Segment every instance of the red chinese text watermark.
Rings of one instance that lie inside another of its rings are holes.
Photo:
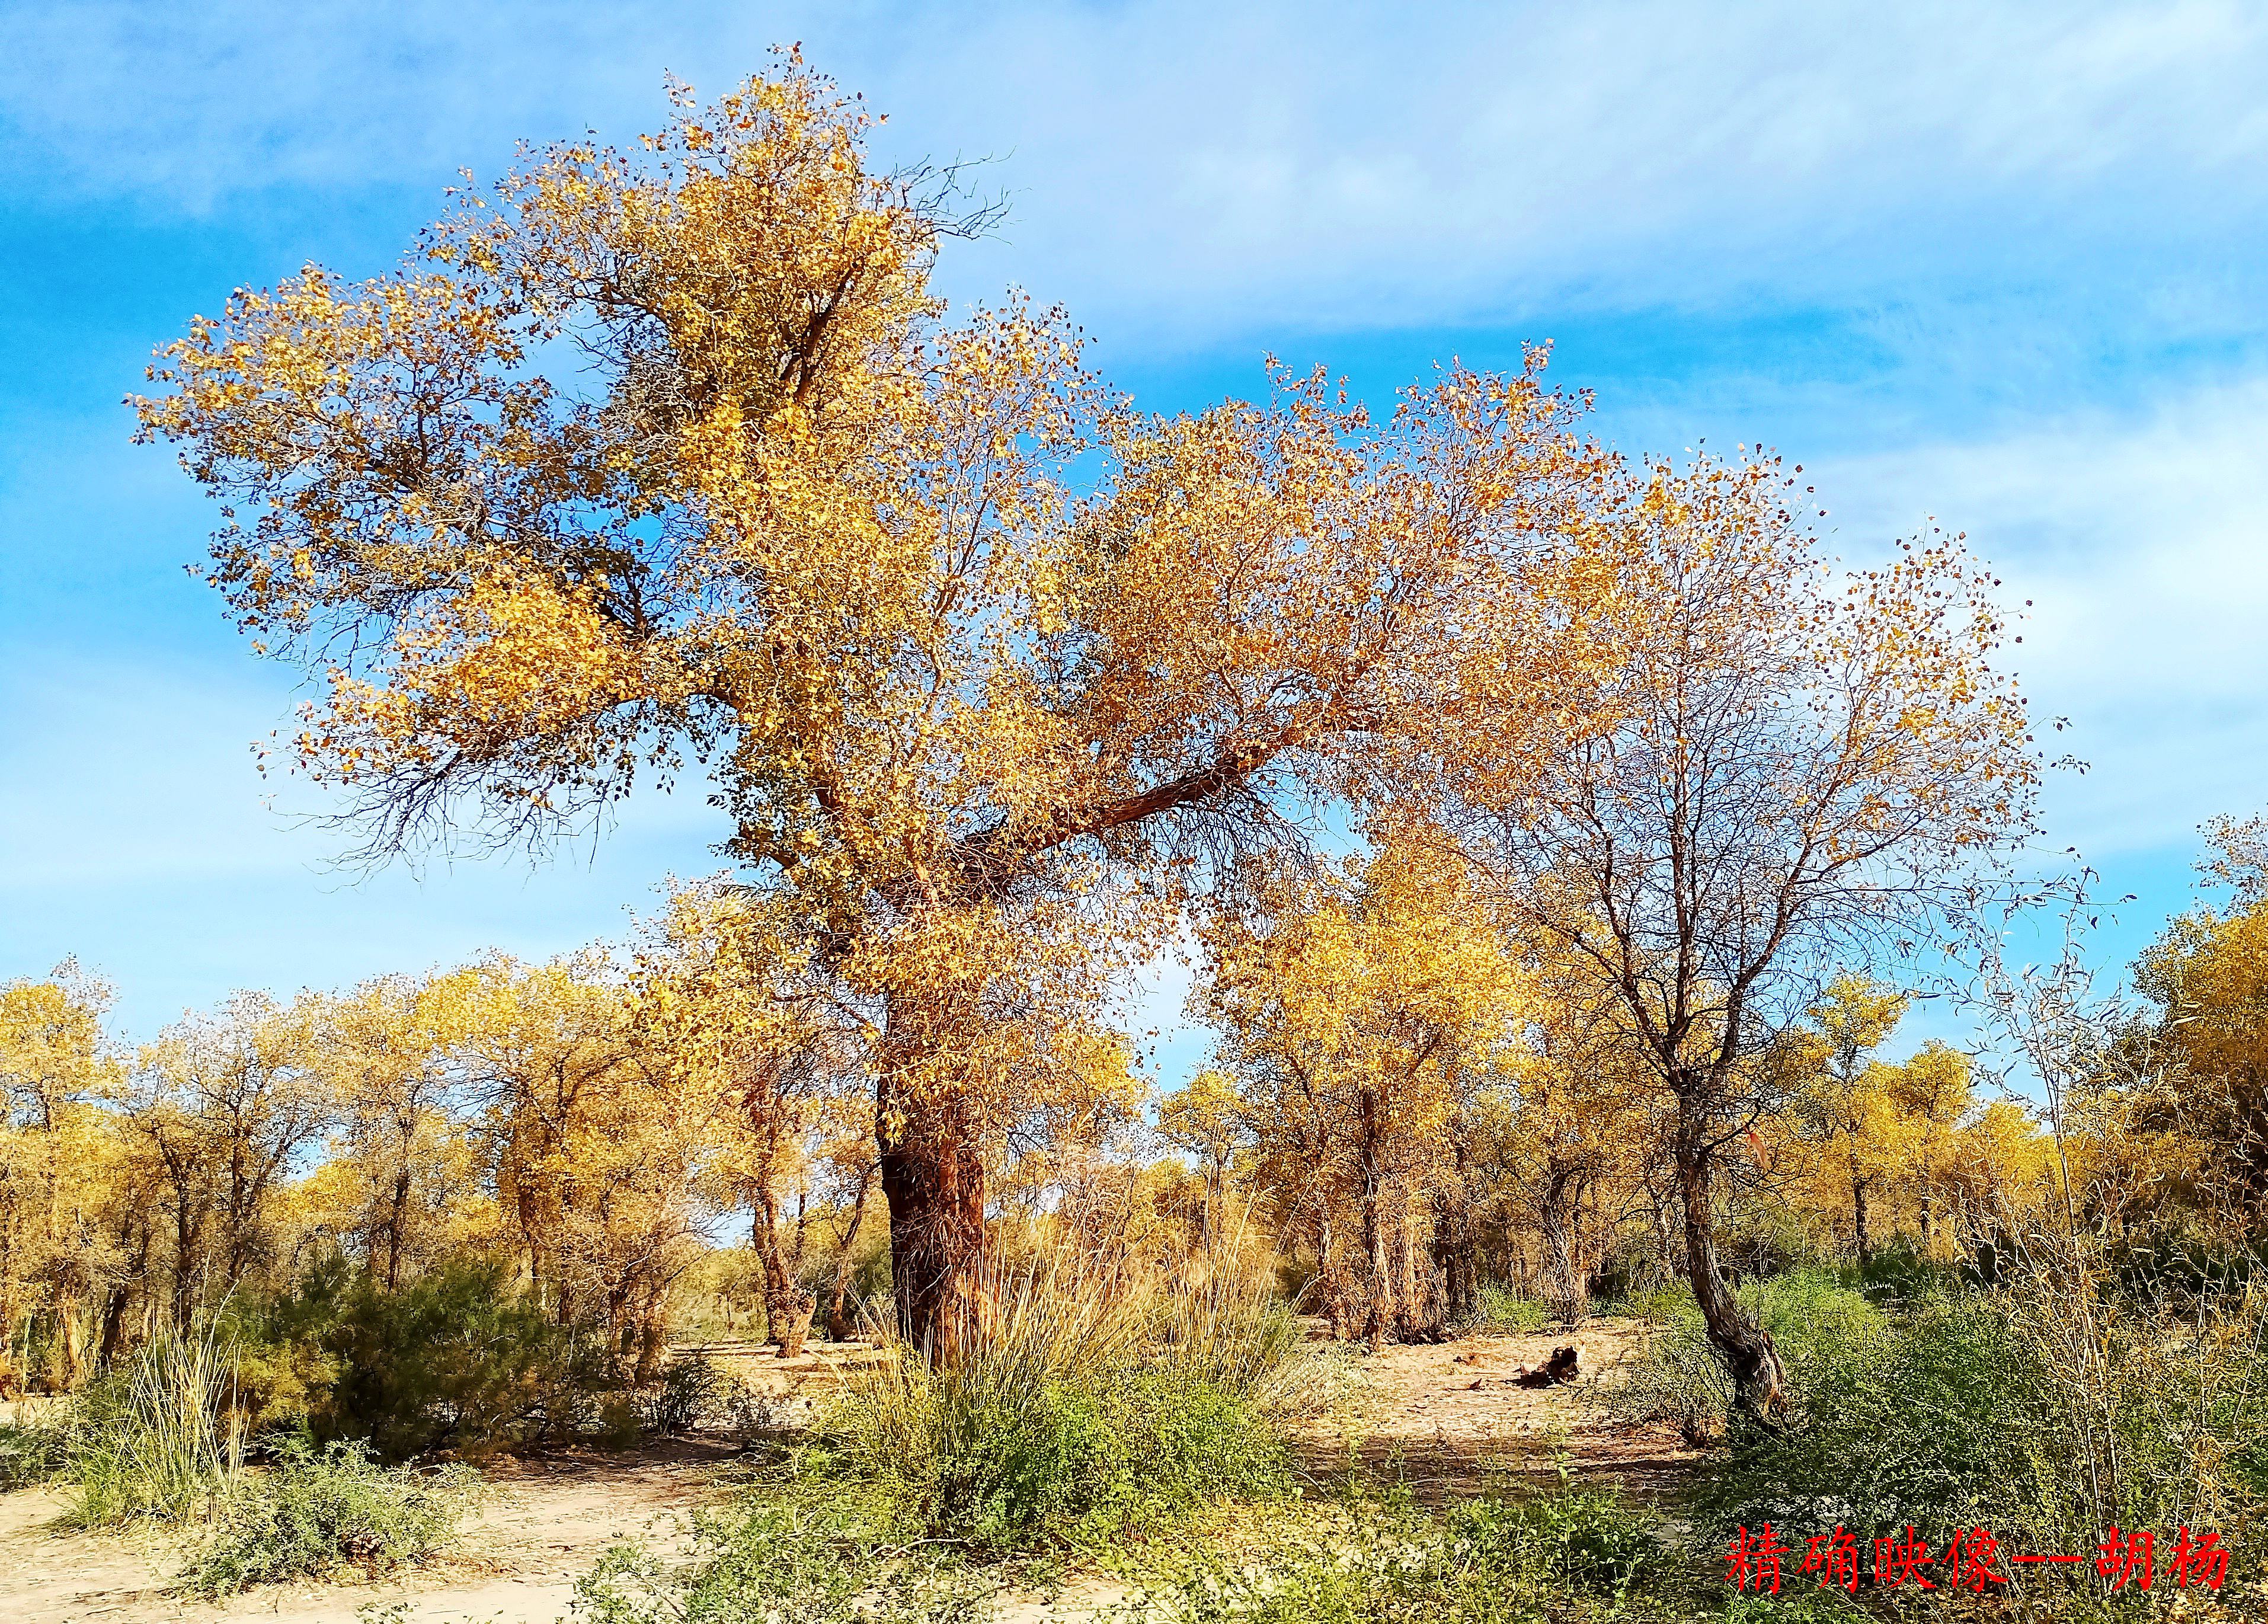
[[[1736,1590],[1777,1595],[1783,1585],[1815,1574],[1818,1586],[1855,1591],[1863,1580],[1879,1587],[1980,1592],[2007,1583],[2014,1566],[2080,1564],[2087,1555],[2004,1551],[2002,1542],[1983,1526],[1957,1530],[1941,1550],[1908,1525],[1901,1534],[1874,1538],[1867,1547],[1843,1527],[1804,1539],[1800,1555],[1767,1522],[1755,1534],[1742,1524],[1727,1551],[1727,1583]],[[2161,1554],[2155,1532],[2110,1529],[2094,1552],[2094,1568],[2110,1590],[2149,1590],[2157,1583],[2218,1591],[2226,1578],[2229,1557],[2216,1532],[2196,1533],[2183,1524]]]

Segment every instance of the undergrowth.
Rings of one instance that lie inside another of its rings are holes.
[[[447,1542],[478,1496],[481,1479],[468,1466],[450,1465],[431,1473],[379,1465],[363,1445],[334,1441],[320,1449],[295,1441],[268,1470],[239,1479],[216,1504],[211,1524],[180,1583],[190,1593],[213,1599],[266,1583],[327,1576],[350,1569],[369,1578],[424,1560]]]
[[[1110,1296],[1073,1281],[1031,1279],[1010,1292],[982,1349],[956,1363],[936,1362],[910,1349],[856,1381],[819,1417],[811,1443],[795,1452],[784,1475],[803,1487],[865,1485],[888,1498],[927,1536],[954,1538],[990,1551],[1091,1546],[1181,1524],[1219,1501],[1280,1498],[1291,1486],[1287,1459],[1270,1418],[1322,1401],[1331,1382],[1300,1346],[1296,1323],[1282,1306],[1229,1286],[1197,1288],[1166,1299]]]
[[[1506,1332],[1533,1332],[1553,1322],[1552,1311],[1543,1303],[1514,1296],[1498,1285],[1483,1285],[1479,1289],[1471,1326],[1473,1330]]]
[[[1942,1543],[1955,1528],[1984,1526],[2012,1549],[2092,1554],[2110,1527],[2154,1530],[2163,1550],[2184,1524],[2243,1539],[2260,1524],[2260,1485],[2249,1480],[2250,1462],[2268,1459],[2268,1384],[2260,1381],[2265,1296],[2248,1292],[2191,1302],[2183,1312],[2110,1311],[2084,1270],[2041,1271],[1980,1291],[1948,1277],[1854,1281],[1824,1271],[1796,1271],[1743,1288],[1742,1300],[1771,1332],[1787,1372],[1789,1408],[1780,1426],[1759,1428],[1730,1409],[1731,1392],[1687,1293],[1662,1302],[1655,1336],[1633,1379],[1609,1399],[1626,1421],[1674,1421],[1696,1439],[1722,1438],[1730,1447],[1691,1495],[1703,1530],[1713,1534],[1764,1524],[1807,1535],[1844,1526],[1860,1542],[1912,1525]]]

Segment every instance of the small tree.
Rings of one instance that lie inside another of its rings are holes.
[[[1718,1265],[1714,1206],[1719,1157],[1786,1101],[1785,1080],[1761,1061],[1776,1037],[1808,1010],[1834,965],[1907,953],[1975,910],[1981,872],[2031,830],[2037,769],[2021,698],[1989,661],[2002,636],[1989,577],[1943,535],[1903,544],[1891,564],[1836,579],[1816,538],[1794,513],[1808,492],[1776,461],[1634,469],[1602,498],[1592,535],[1598,594],[1624,662],[1601,686],[1596,714],[1543,754],[1533,787],[1469,768],[1455,774],[1453,822],[1507,910],[1594,975],[1666,1102],[1690,1281],[1710,1334],[1751,1414],[1771,1417],[1781,1407],[1783,1372],[1770,1337],[1740,1306]]]
[[[1800,1083],[1799,1108],[1826,1151],[1836,1159],[1851,1197],[1855,1253],[1862,1269],[1873,1262],[1868,1197],[1889,1167],[1896,1148],[1886,1130],[1896,1104],[1887,1069],[1871,1061],[1871,1052],[1889,1037],[1910,1002],[1903,994],[1859,976],[1837,976],[1811,1014],[1816,1030],[1793,1035],[1805,1076]]]

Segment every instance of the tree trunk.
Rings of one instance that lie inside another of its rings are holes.
[[[107,1370],[113,1366],[122,1348],[125,1318],[133,1296],[130,1284],[122,1283],[113,1287],[107,1295],[101,1318],[101,1326],[95,1362],[97,1370]]]
[[[408,1161],[408,1142],[405,1137],[403,1164],[397,1173],[387,1219],[387,1256],[385,1274],[385,1289],[389,1295],[397,1289],[407,1223],[408,1207],[412,1183],[412,1170]]]
[[[1318,1266],[1317,1280],[1332,1339],[1344,1340],[1351,1331],[1347,1299],[1328,1198],[1316,1194],[1317,1210],[1316,1245]]]
[[[863,1218],[875,1170],[871,1163],[861,1171],[853,1202],[850,1224],[843,1236],[829,1286],[826,1312],[826,1324],[828,1339],[839,1342],[848,1340],[848,1325],[843,1310],[848,1282],[853,1262],[853,1250]]]
[[[1436,1193],[1434,1252],[1443,1276],[1446,1321],[1450,1324],[1462,1323],[1476,1308],[1474,1242],[1469,1213],[1461,1177],[1455,1190]]]
[[[777,1356],[785,1360],[801,1355],[816,1297],[800,1285],[781,1244],[777,1194],[767,1180],[755,1189],[754,1235],[763,1275],[768,1339],[777,1345]]]
[[[879,1174],[889,1213],[893,1296],[899,1335],[940,1362],[957,1363],[989,1330],[990,1317],[990,1239],[985,1219],[985,1170],[968,1107],[958,1102],[902,1098],[890,1066],[885,1066],[878,1089],[877,1134]]]
[[[172,1315],[176,1332],[185,1338],[189,1332],[193,1318],[195,1229],[185,1195],[175,1202],[175,1253],[173,1270]]]
[[[1701,1125],[1690,1120],[1680,1123],[1675,1156],[1683,1202],[1689,1278],[1711,1340],[1733,1380],[1740,1404],[1755,1420],[1775,1426],[1785,1406],[1785,1373],[1769,1332],[1750,1320],[1719,1270],[1713,1228],[1712,1153],[1700,1140]]]
[[[1540,1210],[1554,1309],[1571,1331],[1580,1322],[1587,1309],[1587,1281],[1576,1258],[1575,1207],[1580,1195],[1580,1180],[1575,1174],[1562,1172],[1549,1177]]]
[[[632,1377],[634,1384],[644,1387],[658,1378],[666,1347],[666,1325],[662,1305],[662,1293],[657,1291],[647,1305],[641,1322],[638,1351]]]
[[[1384,1337],[1390,1289],[1387,1239],[1381,1214],[1382,1180],[1377,1155],[1378,1131],[1375,1095],[1366,1090],[1362,1096],[1359,1155],[1362,1181],[1361,1222],[1364,1251],[1368,1268],[1368,1303],[1363,1333],[1371,1352],[1379,1352]]]
[[[63,1392],[76,1391],[85,1372],[85,1326],[82,1321],[80,1296],[74,1292],[58,1296],[55,1304],[56,1336],[52,1359],[55,1390]]]
[[[1851,1182],[1853,1203],[1854,1229],[1858,1262],[1862,1271],[1871,1266],[1873,1253],[1868,1222],[1867,1187],[1870,1180],[1854,1174]]]
[[[1682,1266],[1675,1243],[1676,1227],[1673,1218],[1671,1200],[1666,1192],[1653,1195],[1650,1201],[1649,1212],[1655,1245],[1655,1260],[1660,1283],[1667,1285],[1682,1276]]]

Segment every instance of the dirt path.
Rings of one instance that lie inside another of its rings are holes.
[[[483,1506],[452,1555],[405,1578],[366,1583],[269,1586],[218,1606],[184,1600],[166,1591],[180,1554],[146,1537],[55,1532],[52,1525],[62,1502],[44,1489],[0,1495],[0,1619],[14,1624],[148,1624],[159,1620],[276,1620],[292,1624],[354,1624],[363,1609],[402,1603],[402,1624],[550,1624],[566,1613],[575,1583],[616,1540],[635,1538],[665,1549],[679,1544],[688,1512],[708,1495],[722,1449],[684,1446],[622,1457],[553,1460],[496,1470]]]
[[[1583,1480],[1608,1480],[1651,1499],[1673,1491],[1703,1458],[1668,1426],[1631,1428],[1616,1422],[1598,1400],[1623,1379],[1643,1348],[1646,1327],[1640,1320],[1600,1318],[1587,1322],[1578,1332],[1484,1334],[1443,1344],[1390,1347],[1359,1361],[1361,1387],[1354,1401],[1336,1415],[1300,1429],[1294,1440],[1308,1469],[1329,1473],[1359,1462],[1369,1473],[1401,1476],[1424,1499],[1477,1491],[1494,1477],[1535,1479],[1555,1475],[1563,1455],[1570,1475]],[[1556,1347],[1578,1348],[1578,1381],[1572,1384],[1527,1390],[1513,1384],[1517,1371],[1543,1365]]]

